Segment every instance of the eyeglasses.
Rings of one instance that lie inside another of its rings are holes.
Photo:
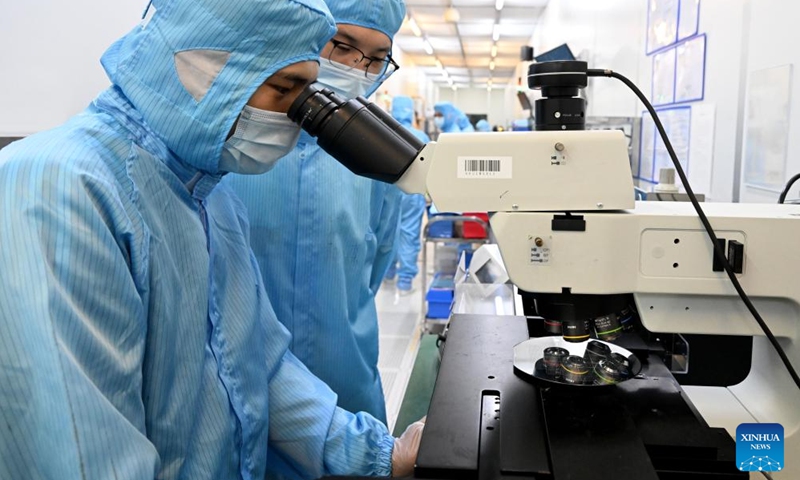
[[[328,60],[333,66],[342,70],[349,71],[364,62],[366,63],[364,69],[366,78],[375,81],[384,81],[396,71],[399,69],[399,65],[388,55],[384,58],[370,57],[364,54],[361,50],[354,46],[334,39],[331,40],[333,47],[328,56]]]

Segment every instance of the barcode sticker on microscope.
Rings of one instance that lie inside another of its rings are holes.
[[[512,179],[512,157],[494,157],[472,156],[460,156],[458,159],[458,178],[475,179]]]

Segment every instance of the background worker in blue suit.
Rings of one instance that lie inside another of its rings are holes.
[[[399,216],[401,193],[396,187],[354,175],[317,145],[316,139],[302,132],[297,146],[269,175],[257,177],[232,177],[226,180],[248,209],[251,228],[251,244],[262,273],[265,287],[279,319],[292,334],[291,351],[316,375],[326,382],[338,395],[338,405],[350,411],[365,411],[386,422],[386,407],[378,368],[379,340],[375,295],[394,255],[394,243]],[[397,67],[391,57],[392,39],[406,15],[403,0],[329,0],[328,4],[337,26],[337,32],[321,52],[319,82],[345,98],[371,95]]]
[[[457,124],[458,118],[458,110],[449,102],[439,102],[434,105],[434,122],[441,133],[448,133],[459,132],[461,131]]]
[[[477,131],[482,132],[489,132],[491,131],[491,127],[489,123],[486,119],[482,119],[477,122],[475,127]]]
[[[397,288],[402,294],[411,292],[413,279],[418,273],[417,258],[421,249],[420,236],[420,231],[423,215],[425,211],[425,197],[420,194],[403,194],[397,238],[397,256],[386,275],[386,279],[391,281],[397,276]],[[414,111],[413,99],[406,96],[395,96],[392,103],[391,115],[400,123],[424,143],[430,142],[428,135],[413,127]]]
[[[462,110],[458,110],[458,118],[457,123],[459,127],[462,132],[474,132],[475,128],[474,127],[467,116]]]
[[[289,352],[290,334],[274,317],[251,249],[245,208],[219,179],[227,173],[264,173],[294,146],[300,129],[284,115],[291,103],[317,75],[319,53],[336,29],[325,5],[317,0],[154,0],[143,23],[108,48],[101,61],[113,85],[97,97],[87,109],[62,126],[21,140],[0,151],[0,271],[0,451],[0,479],[234,480],[263,478],[275,459],[292,466],[297,476],[313,478],[330,474],[382,475],[411,473],[421,425],[395,441],[381,422],[365,413],[352,414],[336,407],[336,395]]]

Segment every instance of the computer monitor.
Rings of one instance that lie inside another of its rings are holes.
[[[535,62],[558,61],[574,61],[575,57],[566,43],[561,45],[543,53],[535,57]]]

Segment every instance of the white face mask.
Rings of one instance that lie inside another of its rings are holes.
[[[219,166],[220,171],[244,174],[259,174],[264,173],[272,169],[277,161],[291,151],[296,145],[300,134],[301,128],[289,119],[286,114],[258,109],[246,105],[239,118],[234,134],[224,144]]]
[[[338,95],[347,99],[352,99],[358,96],[367,97],[379,88],[380,84],[366,77],[364,70],[356,68],[349,70],[343,70],[336,67],[326,60],[321,60],[317,82],[330,89]]]

